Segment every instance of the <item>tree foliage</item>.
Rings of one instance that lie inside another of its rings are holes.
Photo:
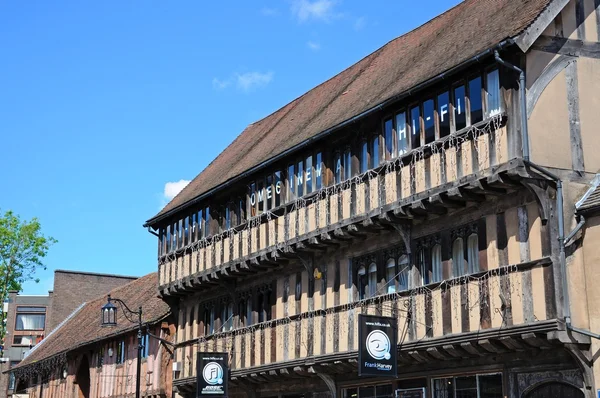
[[[0,211],[0,303],[4,303],[10,290],[21,290],[23,283],[30,280],[39,281],[35,276],[35,272],[39,269],[47,269],[44,260],[51,245],[57,242],[54,238],[43,235],[41,225],[36,217],[27,222],[22,220],[11,211],[6,211],[3,215]],[[5,329],[4,318],[6,314],[2,313],[2,322],[0,326],[0,338],[4,339]]]

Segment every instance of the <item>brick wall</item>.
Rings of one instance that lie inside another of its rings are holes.
[[[46,331],[50,332],[78,307],[83,303],[108,293],[111,290],[137,279],[136,277],[131,277],[101,274],[56,270],[54,274],[54,289],[51,295],[50,306],[47,321]],[[98,312],[100,317],[100,308]]]

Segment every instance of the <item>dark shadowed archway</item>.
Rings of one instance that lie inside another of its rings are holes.
[[[89,398],[90,394],[90,381],[89,362],[86,355],[84,355],[81,361],[76,374],[76,380],[78,387],[78,398]]]
[[[539,385],[532,390],[524,395],[525,398],[584,398],[584,395],[582,391],[571,385],[563,383],[557,382],[550,382]]]

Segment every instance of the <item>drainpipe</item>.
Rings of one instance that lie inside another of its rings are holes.
[[[515,65],[511,64],[500,58],[498,50],[494,50],[494,56],[496,61],[502,65],[519,73],[519,81],[520,103],[521,122],[522,132],[522,145],[523,159],[528,162],[530,160],[529,151],[528,125],[527,120],[526,97],[526,86],[525,71]]]
[[[524,163],[555,181],[557,192],[557,211],[559,251],[559,265],[561,270],[562,276],[563,302],[565,321],[567,328],[571,328],[571,323],[570,300],[568,288],[566,266],[565,244],[564,227],[563,194],[562,181],[558,176],[535,164],[526,159]],[[571,233],[570,236],[575,234]]]

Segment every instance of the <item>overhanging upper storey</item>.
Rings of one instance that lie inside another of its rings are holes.
[[[475,184],[485,189],[486,179],[522,165],[510,161],[522,156],[517,73],[496,63],[493,54],[497,49],[506,61],[518,64],[522,61],[521,53],[509,38],[517,34],[545,7],[546,1],[526,1],[519,4],[519,12],[511,12],[516,3],[509,1],[492,2],[472,0],[465,2],[416,30],[393,41],[334,78],[324,83],[270,116],[250,126],[164,209],[146,224],[159,232],[159,284],[164,295],[183,283],[198,286],[229,266],[246,268],[260,259],[274,261],[282,251],[309,236],[334,233],[336,228],[351,227],[357,217],[386,207],[401,212],[408,219],[425,210],[444,211],[464,185]],[[457,25],[467,14],[476,19],[491,17],[514,18],[490,29],[497,21],[490,21],[486,29],[462,32]],[[459,53],[440,58],[443,46],[438,33],[442,30],[453,39],[462,40]],[[422,199],[441,202],[425,209]],[[474,45],[465,47],[464,40],[472,40]]]

